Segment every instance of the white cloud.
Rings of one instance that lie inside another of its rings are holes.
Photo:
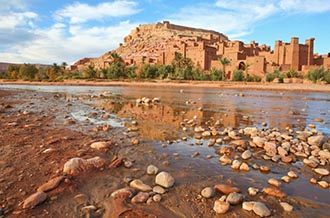
[[[118,17],[136,14],[140,11],[137,7],[138,4],[134,1],[122,0],[117,0],[112,2],[107,2],[101,3],[95,6],[93,6],[86,4],[77,2],[71,5],[66,6],[66,7],[55,12],[55,18],[58,20],[62,20],[68,17],[70,23],[74,24],[81,23],[91,20],[100,20],[104,18],[111,17]]]
[[[329,12],[330,10],[330,1],[328,0],[312,0],[314,1],[306,0],[281,0],[279,4],[280,8],[286,11],[291,11],[299,13],[318,13]]]
[[[22,10],[26,9],[27,6],[24,0],[0,0],[0,6],[1,4],[0,11],[1,12],[7,11],[6,12],[14,10]]]
[[[3,28],[13,29],[18,26],[22,26],[31,25],[33,24],[33,20],[34,20],[39,16],[35,13],[31,12],[20,12],[14,13],[16,12],[11,12],[11,13],[0,15],[0,29]],[[1,29],[0,31],[1,33]]]

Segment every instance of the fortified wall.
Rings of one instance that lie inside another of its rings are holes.
[[[195,66],[207,71],[213,68],[219,69],[223,69],[219,59],[225,57],[229,59],[230,63],[225,69],[228,79],[234,70],[240,69],[244,70],[250,74],[262,76],[267,72],[272,72],[276,69],[283,71],[288,71],[292,69],[296,71],[306,72],[311,69],[322,66],[330,70],[330,54],[326,55],[322,55],[314,54],[314,38],[307,39],[304,44],[299,44],[299,39],[294,37],[287,43],[277,40],[272,51],[269,45],[260,45],[252,40],[248,45],[238,41],[231,41],[224,34],[214,31],[181,26],[173,24],[165,20],[161,23],[140,25],[131,31],[129,35],[124,38],[124,42],[120,44],[116,50],[108,52],[100,57],[96,58],[86,58],[79,61],[72,66],[72,69],[83,69],[91,65],[98,69],[107,68],[112,61],[110,57],[112,52],[118,53],[124,60],[127,66],[134,65],[138,66],[144,63],[163,65],[170,64],[174,58],[176,53],[181,53],[183,57],[190,58]],[[249,69],[245,69],[247,65]]]

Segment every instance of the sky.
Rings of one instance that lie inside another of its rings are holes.
[[[116,49],[123,39],[134,28],[141,24],[161,22],[165,20],[175,24],[218,31],[228,36],[230,40],[240,40],[248,44],[252,39],[260,44],[270,45],[273,50],[275,40],[281,40],[285,42],[290,42],[291,37],[299,37],[302,45],[306,39],[315,37],[314,52],[321,54],[330,53],[330,0],[200,0],[140,0],[78,0],[74,1],[68,0],[0,0],[0,62],[25,63],[60,64],[65,62],[70,65],[84,57],[97,57],[111,50]]]

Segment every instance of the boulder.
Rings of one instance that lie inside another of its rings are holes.
[[[218,214],[224,214],[229,210],[230,206],[230,204],[228,202],[219,200],[216,200],[214,203],[213,210]]]
[[[157,175],[155,179],[155,183],[165,188],[169,188],[173,186],[175,181],[175,179],[168,173],[164,171],[157,174]]]
[[[307,141],[309,145],[313,146],[314,145],[320,147],[326,142],[327,138],[326,136],[322,135],[318,135],[314,136],[308,137],[308,141]]]
[[[152,187],[144,183],[139,179],[134,179],[134,180],[130,182],[130,187],[140,191],[147,192],[152,190]]]
[[[271,215],[271,211],[267,208],[265,204],[260,202],[255,202],[253,208],[254,213],[261,217],[267,217]]]
[[[47,194],[45,192],[39,191],[31,195],[27,198],[25,199],[23,203],[23,207],[24,209],[27,208],[33,208],[39,204],[43,202],[47,199]]]

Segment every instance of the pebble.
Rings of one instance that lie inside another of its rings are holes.
[[[156,166],[152,165],[149,165],[147,168],[147,174],[150,175],[156,175],[157,174],[159,170]]]
[[[288,176],[284,176],[280,179],[283,181],[287,183],[289,183],[291,179],[292,178]]]
[[[215,193],[213,188],[211,187],[206,187],[201,191],[201,195],[205,198],[211,198],[214,196],[214,192]]]
[[[329,183],[325,181],[319,181],[318,183],[320,187],[325,189],[329,188]]]
[[[223,184],[217,184],[215,185],[214,186],[214,190],[218,192],[220,192],[226,195],[231,194],[229,193],[237,192],[235,193],[241,192],[239,188],[237,187],[235,187]]]
[[[257,203],[255,201],[251,201],[249,202],[243,202],[242,205],[242,209],[249,211],[252,211],[255,203]]]
[[[286,197],[286,194],[280,190],[276,188],[266,187],[261,190],[266,194],[277,197],[281,198]]]
[[[198,156],[199,155],[201,154],[198,152],[194,152],[191,156],[192,158],[193,156],[193,158]]]
[[[173,186],[175,182],[175,179],[168,173],[164,171],[157,174],[157,175],[155,179],[155,183],[165,188],[169,188]]]
[[[293,171],[289,171],[287,175],[291,178],[298,178],[298,175]]]
[[[253,208],[254,213],[261,217],[267,217],[271,215],[271,211],[267,208],[265,204],[261,202],[255,202]]]
[[[270,172],[270,171],[269,167],[265,166],[260,166],[260,171],[266,173]]]
[[[282,207],[284,211],[289,212],[293,211],[293,206],[288,203],[284,202],[280,202],[280,204]]]
[[[247,163],[244,162],[240,165],[239,170],[244,171],[249,171],[250,169]]]
[[[119,189],[113,192],[112,192],[110,196],[115,198],[121,196],[125,196],[127,198],[131,198],[135,192],[134,189],[130,188],[121,188],[123,189]]]
[[[139,192],[138,194],[134,196],[131,200],[131,203],[144,203],[148,200],[149,196],[149,193],[143,192]]]
[[[219,160],[222,164],[223,165],[228,165],[232,164],[232,161],[230,157],[229,157],[225,154],[223,155],[219,158]]]
[[[44,192],[40,191],[38,192],[37,192],[31,195],[27,198],[25,199],[23,203],[23,207],[24,209],[27,208],[33,208],[39,204],[43,202],[47,199],[47,194]]]
[[[65,178],[65,176],[60,176],[56,177],[50,180],[46,183],[40,186],[37,190],[37,191],[41,191],[46,192],[54,189],[59,186],[59,185]]]
[[[163,194],[167,191],[162,187],[160,186],[156,186],[152,188],[154,189],[152,191],[155,193],[159,194]]]
[[[211,136],[211,132],[207,131],[204,131],[202,134],[203,139],[204,138],[207,138]]]
[[[94,149],[101,150],[109,148],[110,145],[111,147],[112,143],[110,142],[105,141],[101,141],[99,142],[95,142],[90,145],[90,147]]]
[[[227,196],[226,201],[232,205],[236,205],[242,202],[244,198],[244,196],[243,195],[239,193],[234,192],[232,193],[231,193]]]
[[[252,156],[252,152],[249,150],[247,150],[243,152],[241,156],[242,158],[242,159],[246,160],[251,158]]]
[[[325,141],[327,140],[326,136],[320,135],[315,135],[317,136],[312,136],[308,137],[308,141],[307,139],[308,144],[312,146],[314,145],[318,147],[322,146]]]
[[[162,198],[163,197],[159,194],[157,194],[153,196],[153,201],[156,202],[160,202]]]
[[[81,209],[82,212],[84,213],[88,213],[92,211],[95,211],[97,208],[93,205],[89,205],[87,206],[86,206],[82,208]]]
[[[315,185],[316,184],[318,183],[316,179],[315,178],[311,178],[310,181],[310,183]]]
[[[140,143],[138,139],[137,138],[133,138],[131,141],[132,145],[138,145]]]
[[[213,210],[218,214],[224,214],[229,210],[230,206],[230,204],[228,202],[224,201],[216,200],[214,203]]]
[[[92,167],[99,168],[103,167],[106,161],[105,160],[101,158],[96,156],[96,157],[88,159],[78,158],[78,157],[70,159],[65,163],[63,168],[63,172],[68,174],[75,175],[81,172],[86,171]]]
[[[280,183],[277,179],[273,178],[270,178],[268,181],[269,184],[274,186],[279,187],[281,186],[281,181]]]
[[[253,187],[249,187],[248,190],[248,194],[251,196],[256,196],[259,191],[259,189]]]
[[[232,163],[231,168],[235,170],[239,170],[240,166],[241,166],[242,162],[238,160],[234,160]]]
[[[134,180],[130,182],[130,187],[131,187],[140,191],[147,192],[152,190],[152,187],[144,183],[139,179],[134,179]]]
[[[317,167],[319,163],[312,159],[308,159],[306,157],[303,161],[304,164],[312,168],[316,168]]]
[[[88,203],[89,199],[89,197],[87,195],[83,194],[78,194],[74,196],[74,200],[79,204],[83,204],[84,205]]]
[[[315,172],[322,176],[326,176],[329,175],[329,171],[327,169],[321,168],[317,168],[313,170],[315,171]]]

